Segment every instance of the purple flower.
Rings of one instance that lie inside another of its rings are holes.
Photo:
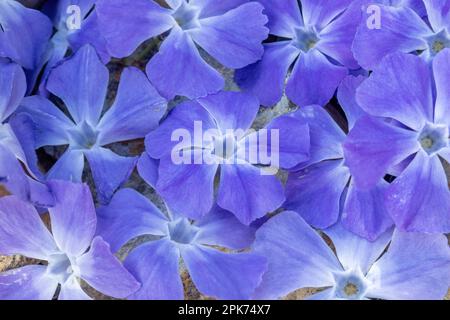
[[[253,252],[262,253],[267,257],[269,266],[254,297],[260,299],[277,299],[301,288],[313,288],[324,289],[309,298],[322,300],[329,299],[403,299],[408,300],[441,299],[446,295],[450,282],[450,253],[446,236],[438,234],[404,233],[397,231],[388,231],[374,242],[370,242],[347,231],[338,224],[324,231],[332,241],[336,251],[336,255],[321,237],[295,212],[284,212],[270,220],[257,231]]]
[[[363,188],[369,188],[379,182],[385,174],[391,174],[398,177],[387,189],[384,201],[389,212],[399,230],[426,232],[440,232],[445,233],[450,231],[450,194],[447,180],[440,157],[450,162],[449,132],[450,118],[450,76],[448,71],[450,67],[450,50],[446,49],[437,55],[433,61],[432,70],[425,60],[413,55],[403,54],[396,54],[386,57],[374,71],[369,79],[362,83],[357,92],[357,102],[371,116],[362,117],[356,124],[350,133],[344,147],[347,163],[357,185]]]
[[[18,2],[13,0],[3,0],[0,4],[0,23],[1,27],[0,34],[0,57],[10,58],[25,68],[31,70],[36,67],[42,54],[44,53],[46,45],[52,31],[51,24],[47,17],[38,11],[32,9],[28,9]]]
[[[137,158],[119,156],[103,146],[114,143],[143,137],[151,130],[157,126],[166,109],[166,102],[156,91],[142,72],[135,68],[128,68],[123,71],[115,102],[101,117],[108,86],[109,73],[107,69],[100,61],[93,48],[87,44],[72,57],[54,69],[50,75],[47,84],[47,90],[63,100],[70,114],[70,118],[48,100],[40,96],[25,97],[20,110],[30,115],[35,124],[36,148],[51,145],[70,145],[66,151],[48,173],[48,179],[70,180],[76,182],[81,182],[85,155],[89,163],[100,202],[107,202],[118,187],[129,177],[135,166]]]
[[[166,98],[171,99],[177,95],[193,98],[203,97],[211,93],[215,93],[224,88],[224,78],[203,59],[196,45],[202,48],[224,66],[235,69],[244,67],[259,60],[263,53],[262,41],[267,38],[268,30],[264,27],[268,19],[262,13],[263,8],[261,4],[244,0],[217,1],[213,0],[176,0],[166,1],[170,8],[164,8],[150,0],[98,0],[96,8],[103,34],[107,41],[110,53],[116,57],[124,57],[130,55],[144,40],[169,32],[159,51],[150,61],[147,66],[147,73],[150,80]]]
[[[384,1],[377,0],[373,2],[379,7],[381,20],[379,28],[371,28],[364,18],[362,20],[355,37],[353,47],[354,56],[362,67],[371,70],[378,65],[383,58],[389,54],[397,52],[408,53],[417,53],[426,60],[431,60],[441,51],[445,48],[450,48],[450,0],[422,0],[426,8],[427,18],[421,18],[426,15],[420,15],[420,10],[417,10],[417,3],[413,2],[411,7],[407,4],[403,6],[392,6]]]
[[[146,136],[146,151],[151,158],[160,159],[157,182],[155,188],[173,210],[193,219],[198,219],[211,210],[217,194],[217,204],[222,208],[235,214],[242,223],[247,224],[279,208],[285,199],[282,184],[274,174],[264,174],[256,165],[269,165],[284,168],[290,168],[309,159],[309,139],[308,126],[301,121],[292,117],[284,116],[275,119],[260,132],[249,130],[259,110],[259,102],[253,95],[235,92],[221,92],[195,101],[182,103],[172,110],[167,119],[154,131]],[[279,158],[279,164],[263,158],[264,151],[269,151],[272,159]],[[178,162],[173,159],[181,153],[191,161]],[[175,135],[179,129],[185,130],[192,139]],[[272,142],[280,144],[277,149],[272,146]],[[259,151],[257,155],[249,155],[254,150]],[[209,139],[201,140],[209,132]],[[147,161],[149,166],[153,166],[155,162]],[[196,139],[200,135],[200,142]]]
[[[361,236],[373,241],[394,224],[385,207],[383,196],[388,185],[387,181],[382,180],[370,189],[361,189],[356,186],[347,165],[344,154],[343,145],[346,138],[346,134],[325,109],[320,106],[308,106],[297,111],[294,116],[308,123],[310,130],[311,145],[310,154],[310,159],[290,171],[286,185],[286,201],[282,207],[299,213],[308,223],[317,228],[324,229],[329,227],[336,223],[340,217],[344,226],[349,230]],[[357,77],[349,76],[343,80],[338,92],[338,99],[346,114],[349,128],[351,129],[356,121],[365,114],[355,100],[355,92],[359,85],[364,81],[365,77],[361,76]]]
[[[32,258],[47,261],[48,265],[28,265],[24,267],[0,273],[0,299],[39,300],[48,300],[53,298],[60,285],[59,300],[69,300],[90,299],[81,288],[79,280],[82,279],[97,290],[107,295],[117,298],[125,298],[139,289],[139,285],[133,277],[110,252],[109,245],[100,237],[94,237],[96,226],[96,214],[89,188],[85,185],[53,181],[48,183],[56,199],[56,205],[49,209],[52,234],[46,227],[34,207],[12,196],[5,197],[0,199],[0,252],[5,255],[19,254]]]
[[[38,181],[41,177],[37,164],[37,160],[34,149],[34,138],[32,132],[32,123],[28,117],[13,115],[24,96],[27,87],[25,75],[21,67],[15,63],[9,61],[5,59],[0,58],[0,184],[4,186],[9,192],[18,196],[25,200],[30,201],[38,205],[44,205],[51,204],[51,198],[46,187]],[[25,173],[22,164],[29,171],[30,177]]]
[[[52,68],[64,58],[69,49],[75,51],[79,49],[84,45],[89,44],[93,46],[104,64],[109,63],[110,57],[106,47],[106,41],[101,35],[101,31],[98,25],[97,13],[94,9],[95,0],[50,0],[45,3],[43,10],[52,20],[54,27],[56,31],[50,41],[50,47],[47,51],[44,61],[41,62],[46,64],[44,74],[42,77],[42,83],[41,90],[45,93],[45,83]]]
[[[285,0],[281,1],[261,0],[265,7],[265,12],[269,17],[270,34],[277,37],[278,41],[266,43],[264,56],[260,62],[240,70],[236,74],[236,81],[242,89],[249,90],[257,95],[263,105],[272,106],[280,100],[284,91],[286,76],[290,73],[286,86],[286,93],[289,99],[300,106],[316,104],[325,105],[332,97],[339,84],[348,73],[348,69],[358,69],[359,67],[353,57],[351,46],[361,14],[360,1],[345,0],[333,1],[300,0],[301,10],[297,0]]]
[[[143,243],[131,251],[123,264],[143,285],[130,299],[183,299],[184,291],[180,276],[180,257],[197,288],[202,294],[221,299],[248,299],[260,281],[266,267],[265,259],[253,253],[227,253],[217,249],[217,247],[237,250],[248,248],[254,240],[254,229],[243,225],[229,213],[216,207],[205,217],[195,222],[171,212],[166,216],[147,199],[132,189],[122,189],[116,193],[109,205],[99,209],[99,234],[110,243],[113,251],[117,251],[130,240],[139,236],[152,235],[154,240]]]
[[[10,58],[11,59],[26,69],[29,83],[29,89],[30,91],[37,76],[36,72],[40,67],[40,63],[47,47],[48,41],[52,32],[52,27],[51,23],[47,17],[39,11],[27,8],[18,2],[13,0],[2,0],[0,3],[0,57]]]

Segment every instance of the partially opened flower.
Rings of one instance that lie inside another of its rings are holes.
[[[46,63],[45,70],[41,82],[42,90],[45,90],[45,82],[52,68],[65,57],[69,50],[76,51],[84,45],[89,44],[93,46],[103,62],[108,63],[110,59],[106,46],[106,41],[101,35],[101,31],[98,25],[97,15],[94,7],[96,0],[51,0],[45,2],[43,10],[52,20],[55,31],[50,41],[50,45],[43,63]]]
[[[372,4],[378,7],[379,25],[376,27],[367,22],[367,19],[362,19],[354,40],[353,49],[354,55],[360,65],[366,69],[371,70],[379,64],[383,58],[389,54],[397,52],[418,54],[427,60],[431,60],[441,51],[446,48],[450,48],[450,0],[423,0],[426,10],[427,16],[421,16],[417,9],[417,6],[408,7],[408,5],[400,6],[391,6],[383,0],[375,0]]]
[[[49,39],[52,33],[52,26],[50,20],[43,14],[37,10],[26,8],[16,0],[2,0],[0,3],[0,57],[10,58],[11,59],[26,69],[29,79],[30,91],[37,75],[35,71],[39,69],[41,61],[45,53]]]
[[[88,45],[82,48],[72,57],[54,69],[50,75],[47,84],[47,90],[63,100],[68,110],[69,116],[65,114],[50,101],[40,96],[25,97],[20,110],[30,115],[35,123],[36,148],[51,145],[68,145],[66,152],[60,157],[48,174],[48,179],[59,179],[81,182],[85,156],[89,162],[100,202],[107,202],[118,187],[128,178],[135,166],[137,158],[119,156],[104,146],[112,143],[144,137],[148,132],[157,126],[166,109],[166,102],[156,91],[142,72],[135,68],[127,68],[123,72],[114,104],[101,116],[108,86],[109,73],[107,69],[100,61],[94,49]]]
[[[385,199],[386,206],[397,227],[402,230],[428,232],[440,232],[445,233],[450,231],[450,194],[447,180],[442,161],[450,161],[449,131],[450,119],[450,56],[450,49],[445,49],[434,58],[432,70],[427,62],[419,57],[407,54],[394,54],[385,58],[366,81],[357,89],[357,102],[370,115],[359,119],[350,133],[344,145],[346,161],[357,185],[363,188],[369,188],[378,183],[387,174],[393,174],[397,176],[387,189]]]
[[[13,115],[25,94],[27,86],[25,75],[21,67],[17,64],[4,59],[0,58],[0,184],[4,186],[8,192],[39,205],[49,204],[51,203],[47,188],[39,182],[41,175],[37,166],[37,160],[34,148],[34,137],[32,133],[33,126],[31,121],[28,117]],[[24,167],[28,173],[24,172]]]
[[[387,232],[374,242],[370,242],[346,230],[338,224],[324,231],[330,238],[336,250],[336,255],[316,231],[314,231],[296,212],[284,212],[268,221],[257,231],[253,252],[266,255],[268,262],[268,270],[263,277],[263,281],[256,291],[254,297],[260,299],[278,299],[300,288],[315,288],[323,290],[313,295],[310,299],[403,299],[408,300],[441,299],[446,295],[450,282],[450,253],[446,236],[439,234],[404,233],[397,230]]]
[[[386,181],[382,180],[370,189],[361,189],[356,186],[346,163],[346,159],[344,155],[343,144],[346,138],[346,134],[326,110],[320,106],[308,106],[297,111],[294,116],[307,122],[309,126],[311,143],[310,159],[290,171],[286,185],[286,201],[282,207],[300,213],[305,220],[314,227],[322,229],[332,226],[341,217],[343,225],[348,229],[370,240],[374,240],[392,226],[393,223],[384,205],[384,193],[388,185]],[[339,101],[345,112],[349,129],[353,127],[355,121],[365,114],[355,100],[355,92],[365,77],[348,76],[342,83],[338,91]]]
[[[289,0],[278,1],[268,0],[259,1],[265,6],[265,12],[269,17],[269,24],[270,32],[277,41],[265,43],[265,52],[262,60],[237,72],[236,80],[242,89],[249,90],[257,95],[263,105],[270,106],[275,104],[281,99],[285,86],[286,77],[290,73],[286,86],[286,94],[289,99],[300,106],[315,104],[324,105],[332,98],[339,84],[348,73],[348,69],[358,69],[359,67],[353,57],[351,46],[358,23],[361,17],[361,1],[347,0],[343,1]]]
[[[184,292],[180,274],[180,258],[197,288],[204,295],[221,299],[249,299],[254,290],[259,283],[266,268],[265,258],[252,253],[238,253],[234,251],[248,248],[254,240],[254,229],[243,225],[231,214],[216,207],[202,219],[194,221],[170,212],[167,217],[147,199],[132,189],[123,189],[117,192],[108,206],[99,208],[99,234],[111,244],[112,251],[117,251],[130,240],[142,235],[152,235],[153,239],[134,248],[123,263],[143,286],[129,299],[184,299]],[[221,248],[229,250],[218,250]]]
[[[147,66],[147,73],[150,80],[165,97],[170,99],[177,95],[193,98],[203,97],[211,93],[215,93],[224,88],[224,78],[201,57],[197,44],[224,66],[235,69],[244,67],[260,59],[263,53],[262,41],[267,38],[268,31],[266,27],[267,17],[262,14],[263,6],[257,2],[248,2],[248,0],[230,0],[226,1],[204,0],[172,0],[166,1],[170,8],[162,7],[152,0],[98,0],[96,6],[101,28],[111,54],[116,57],[124,57],[130,55],[142,43],[146,40],[164,33],[170,31],[160,48],[159,52],[151,59]]]
[[[88,186],[59,181],[53,181],[48,183],[56,199],[56,205],[49,209],[52,233],[50,233],[33,206],[21,201],[12,195],[0,199],[0,253],[4,255],[20,254],[35,259],[46,261],[48,264],[30,265],[0,273],[0,299],[41,300],[48,300],[52,299],[60,286],[58,298],[64,300],[90,299],[80,286],[80,278],[97,290],[107,295],[117,298],[125,298],[140,288],[139,284],[110,251],[109,246],[101,237],[94,237],[96,229],[96,217],[94,204]]]
[[[282,184],[274,174],[266,173],[259,166],[269,166],[279,168],[290,168],[309,159],[309,136],[307,124],[293,117],[283,116],[276,118],[263,129],[257,132],[250,129],[259,109],[259,102],[253,95],[235,92],[221,92],[198,100],[183,103],[174,108],[163,123],[146,137],[146,151],[153,159],[159,159],[159,176],[156,185],[157,191],[174,211],[196,220],[211,210],[217,194],[217,203],[220,207],[233,213],[242,223],[247,224],[277,209],[284,201],[284,192]]]

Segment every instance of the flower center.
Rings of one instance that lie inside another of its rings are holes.
[[[367,290],[367,282],[364,276],[360,270],[350,270],[334,275],[335,279],[335,297],[339,299],[344,299],[355,300],[363,298]]]
[[[190,221],[186,218],[182,218],[177,220],[170,222],[168,226],[170,239],[175,242],[181,244],[188,244],[192,243],[195,239],[197,235],[199,230],[196,226],[192,225]]]
[[[419,136],[419,142],[422,148],[427,154],[432,155],[440,151],[444,147],[448,146],[449,135],[449,131],[447,126],[443,125],[438,125],[427,123],[422,130]]]
[[[297,48],[304,52],[308,52],[310,49],[314,48],[319,41],[320,39],[317,33],[314,28],[302,27],[303,28],[299,28],[295,29],[295,33],[294,44]]]
[[[444,29],[438,33],[426,38],[431,55],[432,56],[434,56],[438,54],[438,53],[446,48],[450,48],[450,36],[447,31]]]
[[[198,20],[199,14],[199,10],[198,8],[183,1],[182,0],[182,4],[172,13],[172,16],[180,27],[184,30],[188,30],[198,28],[200,24]]]
[[[69,258],[66,254],[62,253],[57,253],[59,254],[54,254],[50,256],[48,260],[47,275],[55,279],[60,283],[66,282],[69,277],[74,273],[74,269],[71,262]]]
[[[90,149],[94,147],[97,143],[99,132],[96,130],[85,121],[79,124],[73,129],[69,130],[69,134],[71,139],[71,147],[78,149]]]
[[[353,283],[349,282],[345,285],[344,289],[344,293],[348,296],[355,296],[359,291],[358,286]]]

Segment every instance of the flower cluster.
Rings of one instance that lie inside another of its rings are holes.
[[[20,255],[25,258],[18,269],[0,265],[0,299],[80,300],[110,297],[118,299],[186,299],[184,279],[190,279],[200,294],[217,299],[280,299],[299,289],[314,288],[310,299],[443,299],[450,287],[450,251],[446,235],[450,230],[450,0],[41,0],[28,7],[15,0],[0,0],[0,255]]]

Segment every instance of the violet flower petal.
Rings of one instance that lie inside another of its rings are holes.
[[[357,91],[356,99],[363,110],[374,116],[392,118],[399,121],[413,130],[420,130],[423,126],[425,121],[433,121],[433,105],[432,80],[428,64],[424,60],[419,57],[411,55],[398,53],[386,57],[374,71],[370,77],[361,84]]]
[[[262,175],[261,169],[249,164],[241,164],[231,165],[225,164],[221,166],[220,183],[217,198],[217,204],[221,207],[233,213],[241,223],[248,225],[255,220],[262,217],[268,213],[274,211],[280,207],[285,199],[283,187],[281,183],[275,175]]]
[[[293,69],[292,74],[288,81],[286,88],[286,94],[293,102],[300,106],[305,106],[313,104],[324,105],[331,99],[340,83],[348,73],[347,69],[343,67],[335,65],[328,60],[327,57],[317,50],[313,49],[306,53],[301,54]]]
[[[362,274],[366,275],[367,273],[378,258],[382,255],[390,241],[392,236],[392,232],[393,228],[385,232],[378,238],[372,242],[365,239],[347,230],[341,223],[337,223],[337,224],[325,230],[324,231],[331,239],[336,250],[337,257],[345,270],[361,270]]]
[[[342,223],[346,228],[354,233],[371,241],[374,241],[393,225],[393,221],[386,207],[384,196],[389,184],[382,179],[376,186],[368,190],[357,188],[351,180],[348,190],[342,214]]]
[[[106,145],[115,142],[131,140],[143,137],[158,126],[160,120],[165,113],[167,105],[166,100],[162,98],[150,83],[144,73],[136,68],[131,67],[125,69],[122,73],[120,82],[115,101],[114,103],[101,119],[97,128],[100,132],[99,141],[99,145]]]
[[[265,258],[261,256],[251,253],[240,253],[236,254],[230,253],[226,253],[204,246],[185,246],[180,248],[181,254],[191,277],[197,288],[205,295],[221,299],[250,299],[253,292],[260,282],[263,274],[267,267]]]
[[[250,246],[254,240],[254,235],[255,229],[241,224],[233,214],[224,210],[217,206],[214,206],[212,210],[203,218],[195,222],[194,225],[200,229],[195,241],[199,244],[215,246],[220,246],[236,250],[244,249]]]
[[[110,203],[106,206],[100,207],[97,211],[98,217],[97,230],[97,234],[110,244],[112,252],[116,252],[130,240],[136,237],[147,234],[162,236],[166,234],[168,220],[146,197],[131,189],[122,189],[116,193]]]
[[[153,242],[149,242],[142,245],[132,251],[127,258],[124,263],[126,267],[142,284],[141,288],[135,293],[129,297],[129,299],[138,300],[163,300],[167,299],[174,300],[182,300],[184,296],[183,286],[179,272],[179,267],[180,253],[177,247],[171,242],[166,239],[162,239]]]
[[[235,69],[244,67],[259,60],[263,54],[264,50],[261,43],[268,37],[268,29],[264,26],[267,22],[267,17],[262,14],[263,6],[257,2],[251,2],[242,5],[219,16],[200,19],[201,28],[192,30],[190,34],[195,42],[197,43],[213,57],[226,67]]]
[[[393,236],[391,244],[388,251],[371,269],[368,275],[369,280],[375,284],[368,289],[367,296],[372,298],[416,300],[431,299],[437,300],[441,299],[446,295],[450,282],[450,254],[447,239],[444,235],[438,234],[427,234],[405,233],[396,231]]]
[[[112,297],[122,299],[127,297],[135,292],[139,289],[140,285],[111,252],[108,244],[100,237],[95,237],[88,252],[77,259],[77,265],[80,270],[80,277],[95,289],[103,293]]]
[[[0,300],[51,300],[55,294],[58,284],[58,282],[46,276],[46,266],[36,265],[30,265],[15,269],[0,273]]]
[[[204,61],[190,36],[179,27],[175,26],[162,44],[158,53],[154,55],[148,64],[146,69],[148,77],[158,90],[166,99],[173,99],[176,95],[185,96],[191,99],[207,96],[209,94],[219,92],[224,86],[224,80],[218,71]]]
[[[85,120],[89,122],[90,125],[95,126],[98,122],[105,101],[109,78],[109,74],[108,70],[101,62],[94,48],[89,45],[86,45],[75,53],[73,56],[62,64],[53,69],[47,81],[47,89],[55,95],[63,100],[75,122],[80,123]]]
[[[315,227],[323,229],[328,227],[337,222],[340,214],[340,201],[345,188],[350,178],[349,170],[343,164],[343,160],[328,160],[308,167],[297,172],[290,173],[288,179],[286,186],[286,201],[282,207],[298,212],[309,224]]]
[[[50,181],[48,184],[55,198],[55,205],[49,209],[53,236],[59,248],[65,253],[71,256],[77,257],[84,253],[90,245],[95,233],[96,227],[96,213],[91,193],[88,186],[83,184],[78,184],[62,181]]]
[[[322,239],[296,212],[287,211],[275,216],[263,225],[257,232],[253,252],[264,255],[268,261],[268,269],[263,277],[263,281],[257,289],[253,298],[262,299],[278,299],[298,289],[306,287],[325,287],[334,285],[333,271],[342,271],[339,261]]]
[[[450,232],[450,194],[448,187],[447,178],[439,157],[435,156],[430,157],[423,151],[419,151],[414,159],[401,175],[389,186],[385,199],[387,207],[397,227],[401,230],[416,232],[423,232],[446,233]]]
[[[375,185],[387,174],[390,167],[400,162],[418,151],[420,147],[416,132],[397,126],[377,118],[366,116],[358,120],[350,132],[344,146],[346,163],[349,168],[357,186],[363,188],[369,188]]]
[[[161,34],[170,29],[175,23],[168,9],[163,8],[157,4],[152,0],[97,0],[96,5],[96,11],[98,16],[100,28],[107,42],[109,52],[115,57],[122,58],[131,55],[139,45],[148,39]]]
[[[124,157],[120,156],[108,149],[99,147],[84,152],[89,163],[94,181],[97,191],[97,196],[100,203],[104,204],[109,202],[115,191],[121,187],[129,178],[135,167],[138,160],[138,157]]]
[[[261,61],[257,62],[242,69],[237,70],[235,74],[235,80],[241,89],[250,91],[255,94],[259,98],[262,105],[267,106],[272,106],[278,102],[282,97],[284,90],[286,77],[290,67],[299,54],[299,50],[291,45],[291,41],[282,41],[278,42],[270,43],[264,45],[265,51]]]
[[[32,258],[44,260],[51,254],[58,250],[49,231],[44,224],[35,208],[30,204],[21,200],[14,196],[8,196],[0,199],[0,254],[7,255],[20,254]]]

